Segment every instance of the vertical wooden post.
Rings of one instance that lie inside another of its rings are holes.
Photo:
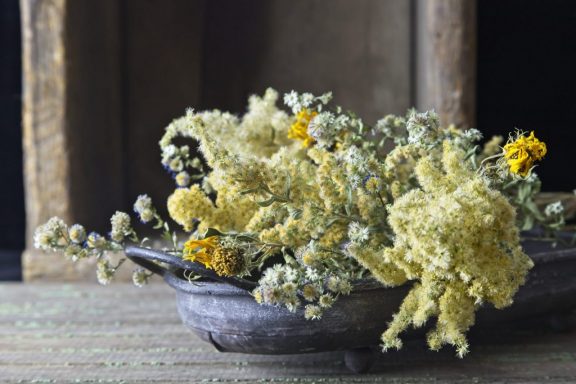
[[[64,0],[20,0],[23,48],[23,138],[27,231],[27,248],[23,255],[23,275],[25,280],[41,278],[64,280],[76,280],[95,275],[92,267],[84,263],[72,264],[59,255],[40,253],[32,248],[32,237],[34,228],[52,216],[59,216],[68,222],[82,222],[101,232],[108,226],[106,215],[116,207],[120,207],[123,200],[120,77],[117,7],[115,0],[101,0],[93,2],[79,2]]]
[[[416,68],[417,88],[416,93],[417,105],[419,109],[435,108],[443,125],[454,124],[458,127],[466,128],[475,125],[476,101],[476,0],[417,0],[416,25],[417,32],[416,53]]]
[[[51,215],[56,215],[70,221],[71,215],[69,180],[69,167],[67,147],[67,137],[65,128],[66,104],[64,24],[66,0],[41,1],[37,0],[22,0],[21,5],[23,64],[23,144],[27,223],[27,248],[23,257],[23,277],[28,280],[30,271],[34,269],[34,258],[31,244],[34,227]]]
[[[82,280],[95,280],[94,269],[90,262],[72,263],[60,255],[38,252],[32,248],[33,230],[52,216],[59,216],[70,223],[79,222],[103,234],[110,230],[109,218],[117,209],[128,211],[137,195],[146,191],[161,201],[174,188],[159,163],[158,141],[165,126],[174,118],[184,113],[186,107],[198,105],[200,93],[203,1],[137,1],[97,0],[87,1],[65,0],[20,0],[23,32],[24,94],[23,118],[27,223],[27,248],[23,256],[23,274],[25,279]],[[119,279],[129,277],[131,269],[125,266]]]

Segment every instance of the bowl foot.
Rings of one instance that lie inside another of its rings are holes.
[[[376,355],[372,349],[367,347],[365,348],[358,348],[347,350],[344,357],[345,364],[347,368],[351,371],[355,373],[364,373],[368,372],[374,363],[376,359]]]

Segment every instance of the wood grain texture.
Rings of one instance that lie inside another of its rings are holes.
[[[85,264],[69,264],[60,256],[35,252],[31,246],[33,229],[51,216],[58,215],[70,223],[81,222],[90,230],[106,233],[109,229],[108,219],[116,209],[128,211],[138,194],[149,193],[163,211],[166,196],[173,190],[173,184],[159,163],[158,141],[166,125],[174,118],[183,114],[186,107],[229,108],[236,112],[244,110],[247,96],[270,85],[283,92],[295,89],[323,92],[332,88],[339,103],[360,113],[371,123],[386,113],[403,113],[411,104],[411,52],[410,1],[385,0],[381,1],[359,0],[353,4],[346,0],[254,1],[238,1],[132,0],[124,1],[21,0],[24,43],[24,141],[26,165],[27,250],[24,256],[25,280],[93,280],[93,269]],[[205,31],[211,36],[204,40]]]
[[[416,24],[417,34],[416,44],[417,66],[416,64],[417,106],[420,110],[434,108],[439,115],[441,123],[445,125],[453,124],[461,128],[468,128],[475,125],[476,103],[476,0],[417,0]]]
[[[508,330],[500,335],[475,337],[470,355],[462,360],[455,358],[452,350],[445,349],[438,353],[425,351],[422,339],[408,343],[402,351],[383,354],[370,374],[354,375],[345,370],[340,352],[307,355],[269,356],[220,353],[185,330],[178,316],[173,292],[164,284],[153,284],[141,289],[122,284],[105,287],[87,284],[62,285],[38,284],[1,284],[0,292],[0,383],[183,383],[206,382],[375,383],[537,383],[541,382],[564,383],[576,381],[576,332],[555,335],[536,328]]]
[[[68,220],[72,217],[71,199],[69,186],[70,174],[68,143],[65,120],[66,116],[65,37],[64,23],[66,15],[66,0],[39,1],[35,0],[22,0],[20,4],[21,8],[23,52],[23,142],[27,224],[27,249],[23,259],[24,279],[34,276],[35,253],[31,251],[32,235],[35,227],[53,214]]]
[[[294,90],[319,94],[332,90],[336,102],[347,109],[353,110],[369,124],[389,113],[404,114],[413,104],[411,92],[411,49],[412,29],[411,22],[412,2],[391,0],[358,0],[351,2],[347,0],[275,0],[243,1],[211,0],[206,3],[206,16],[203,91],[204,108],[220,108],[239,113],[245,110],[247,96],[252,93],[262,93],[269,85],[282,93]]]
[[[148,193],[158,202],[163,201],[173,189],[173,183],[160,165],[158,143],[164,128],[172,119],[184,114],[186,107],[198,105],[203,1],[140,1],[119,2],[115,0],[81,1],[53,0],[21,0],[24,49],[24,136],[27,218],[27,249],[23,257],[24,280],[94,281],[93,261],[72,265],[59,255],[41,253],[32,248],[33,229],[53,216],[59,216],[69,223],[80,222],[89,229],[104,234],[110,230],[109,218],[117,210],[129,211],[138,194]],[[164,211],[164,204],[159,203],[159,208]]]
[[[81,222],[102,233],[109,230],[109,217],[122,203],[124,195],[123,184],[120,83],[120,48],[118,42],[118,3],[114,0],[78,2],[62,0],[21,0],[23,40],[24,85],[23,118],[27,237],[27,249],[23,256],[24,280],[43,279],[76,280],[85,279],[94,273],[91,267],[87,268],[86,263],[73,265],[67,262],[59,255],[48,255],[32,249],[33,229],[53,216],[59,216],[69,223]]]

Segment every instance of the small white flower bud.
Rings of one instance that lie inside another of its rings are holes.
[[[87,240],[87,246],[90,248],[97,249],[101,249],[105,247],[106,245],[106,240],[104,237],[99,234],[95,232],[92,232],[88,235]]]
[[[154,219],[155,214],[155,210],[152,204],[152,200],[149,196],[145,195],[139,195],[133,207],[134,211],[139,217],[142,223],[147,223]]]
[[[170,170],[174,172],[181,172],[184,166],[182,160],[178,158],[174,158],[176,159],[171,160],[169,164],[169,166]]]
[[[137,268],[139,269],[134,270],[132,276],[132,280],[134,285],[138,287],[142,287],[147,284],[150,277],[150,275],[146,270],[142,268]]]
[[[564,212],[564,208],[561,201],[557,201],[557,202],[549,204],[545,207],[545,215],[551,217],[549,216],[554,216],[562,214]]]
[[[69,229],[68,234],[71,241],[76,244],[80,244],[84,242],[86,239],[86,232],[83,226],[79,224],[73,224]]]
[[[117,242],[123,241],[125,237],[131,235],[132,231],[130,216],[126,212],[117,211],[111,218],[111,223],[112,227],[110,235],[112,239]]]
[[[96,274],[98,282],[102,285],[108,285],[111,281],[114,275],[115,270],[106,259],[100,259],[97,264],[97,270]]]
[[[77,244],[71,244],[64,250],[64,255],[69,258],[74,262],[78,260],[83,257],[82,252],[83,250],[81,246]]]
[[[175,176],[175,180],[178,187],[186,187],[189,185],[190,179],[189,173],[185,171],[181,171]]]

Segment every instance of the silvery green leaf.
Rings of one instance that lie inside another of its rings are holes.
[[[262,201],[256,202],[260,207],[265,207],[269,206],[278,200],[277,199],[277,198],[273,196],[270,199]]]
[[[206,232],[204,234],[204,238],[207,238],[213,236],[221,236],[224,234],[218,230],[214,228],[208,228]]]

